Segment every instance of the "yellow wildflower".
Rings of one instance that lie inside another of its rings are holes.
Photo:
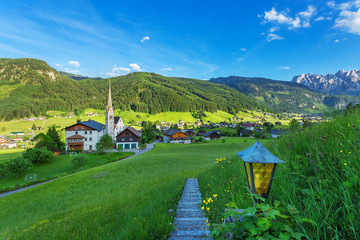
[[[208,207],[205,209],[208,211],[211,209]]]
[[[340,153],[344,152],[342,151],[344,150],[340,150]]]
[[[219,194],[214,194],[213,196],[215,199],[218,195]]]
[[[344,166],[347,166],[347,163],[344,163]]]
[[[351,154],[351,152],[348,152],[348,154]]]
[[[202,206],[201,209],[204,210],[204,206]]]

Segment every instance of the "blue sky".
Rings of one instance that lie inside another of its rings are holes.
[[[55,69],[93,77],[110,77],[127,74],[136,71],[154,72],[167,76],[186,77],[204,79],[215,77],[238,76],[263,77],[280,80],[290,80],[295,75],[311,72],[321,74],[334,73],[341,69],[360,69],[360,0],[334,1],[309,0],[259,1],[190,1],[186,0],[180,1],[106,1],[66,0],[60,1],[42,0],[0,1],[0,57],[11,58],[35,58],[44,60]]]

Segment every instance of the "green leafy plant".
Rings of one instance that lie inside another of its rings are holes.
[[[75,168],[78,168],[85,165],[89,160],[89,157],[87,155],[83,154],[78,154],[78,155],[74,157],[71,159],[72,163]]]
[[[44,147],[41,148],[30,148],[26,150],[23,154],[23,156],[26,160],[27,159],[34,164],[40,165],[39,164],[41,163],[53,161],[54,157],[51,151],[50,151]]]
[[[288,209],[283,209],[278,201],[274,206],[264,203],[260,203],[253,207],[249,207],[242,212],[238,212],[233,210],[228,210],[223,218],[227,219],[231,219],[234,221],[228,221],[221,224],[213,224],[213,229],[211,235],[217,238],[224,239],[222,238],[243,239],[300,239],[305,236],[294,229],[296,222],[291,216],[291,214],[285,214],[284,212],[294,213],[298,212],[290,205],[288,205]],[[235,203],[231,203],[226,206],[233,208],[238,209]]]
[[[16,174],[16,178],[18,178],[18,175],[25,172],[33,166],[33,164],[28,160],[22,157],[18,157],[18,158],[13,159],[8,162],[7,163],[6,168],[8,171],[8,172]]]
[[[102,136],[96,145],[96,148],[99,153],[104,153],[105,149],[108,150],[112,149],[113,145],[113,141],[111,136],[107,134],[106,134]]]

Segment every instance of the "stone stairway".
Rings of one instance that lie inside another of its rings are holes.
[[[197,179],[195,178],[188,178],[186,181],[182,196],[179,202],[178,208],[176,212],[176,216],[174,222],[174,230],[170,236],[169,240],[191,240],[210,239],[210,232],[209,227],[206,221],[207,220],[201,208],[201,203],[202,199]]]

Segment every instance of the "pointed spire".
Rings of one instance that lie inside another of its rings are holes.
[[[112,107],[112,103],[111,90],[111,83],[109,78],[109,89],[108,100],[107,111],[110,111],[108,110]]]

